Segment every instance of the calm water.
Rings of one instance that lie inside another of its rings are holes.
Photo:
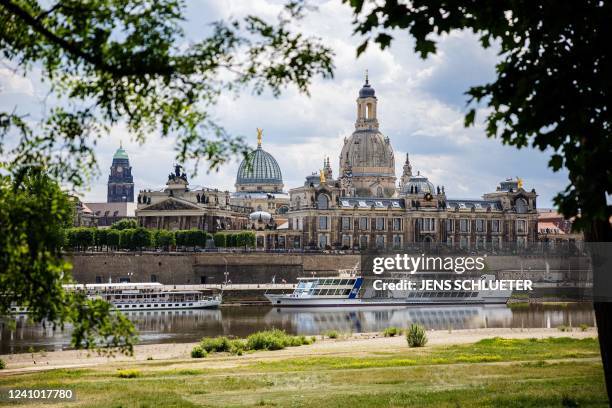
[[[141,343],[185,342],[196,341],[204,336],[228,335],[245,336],[253,332],[269,328],[280,328],[295,334],[318,334],[333,329],[343,332],[367,332],[380,331],[389,326],[405,326],[409,323],[419,323],[430,329],[469,329],[490,327],[519,328],[553,328],[563,325],[578,326],[583,323],[594,327],[594,312],[589,304],[572,304],[565,307],[546,307],[538,305],[513,310],[505,306],[390,307],[290,309],[280,309],[269,307],[225,307],[218,310],[156,311],[129,312],[128,316],[139,330]],[[16,330],[10,330],[10,326],[0,321],[0,354],[24,352],[30,348],[52,350],[68,348],[70,343],[69,329],[63,332],[29,323],[24,315],[17,319]]]

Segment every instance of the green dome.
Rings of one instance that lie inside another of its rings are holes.
[[[280,168],[277,162],[272,155],[262,149],[260,145],[258,148],[251,152],[245,160],[243,160],[238,169],[236,184],[240,185],[247,184],[282,184],[282,176]]]
[[[128,160],[129,158],[126,151],[121,147],[114,153],[113,159],[124,159]]]

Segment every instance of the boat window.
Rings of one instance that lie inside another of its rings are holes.
[[[346,296],[350,295],[351,290],[349,289],[345,289],[343,294]]]

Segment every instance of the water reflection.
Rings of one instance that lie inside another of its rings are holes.
[[[389,326],[405,326],[410,323],[419,323],[430,329],[470,329],[491,327],[534,328],[553,328],[563,325],[576,327],[583,323],[594,327],[594,314],[590,304],[571,304],[566,306],[530,305],[524,308],[512,309],[505,306],[445,306],[391,307],[286,309],[266,307],[228,307],[216,310],[140,311],[126,312],[127,316],[132,320],[138,329],[141,343],[188,342],[197,340],[204,336],[228,335],[245,336],[255,331],[271,328],[280,328],[295,334],[319,334],[332,329],[344,332],[365,332],[380,331]],[[70,342],[70,326],[63,331],[28,322],[26,316],[18,316],[15,326],[0,321],[0,354],[24,352],[31,348],[51,350],[67,348]]]

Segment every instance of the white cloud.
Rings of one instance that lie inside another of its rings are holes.
[[[528,187],[535,187],[540,195],[540,205],[549,206],[554,195],[566,186],[566,174],[554,174],[546,168],[547,155],[529,149],[517,150],[485,137],[482,126],[464,129],[465,98],[462,94],[469,86],[489,81],[494,73],[495,49],[483,51],[474,35],[468,32],[454,33],[440,39],[438,54],[424,61],[413,52],[413,43],[406,33],[396,32],[392,48],[383,51],[372,45],[359,59],[355,59],[355,50],[361,39],[352,35],[351,9],[339,0],[318,1],[318,11],[311,13],[294,27],[306,34],[321,37],[335,52],[335,78],[331,80],[316,79],[312,85],[310,98],[289,87],[278,99],[269,95],[255,96],[246,91],[238,98],[225,94],[214,109],[215,116],[232,134],[245,136],[251,144],[255,145],[255,127],[264,128],[264,148],[276,157],[282,170],[286,189],[302,185],[305,176],[321,168],[324,157],[330,156],[335,175],[338,171],[338,157],[344,137],[349,137],[354,127],[356,99],[366,68],[379,99],[379,117],[382,132],[390,138],[396,154],[397,177],[401,175],[405,152],[409,151],[414,171],[419,170],[437,185],[444,185],[449,197],[476,197],[493,190],[500,180],[517,175],[524,178]],[[103,201],[106,197],[106,181],[113,154],[121,139],[130,156],[137,189],[157,189],[163,186],[175,160],[174,141],[153,134],[142,147],[131,141],[125,129],[119,125],[98,144],[98,158],[102,173],[85,197],[92,201]],[[283,1],[257,0],[247,2],[238,0],[218,0],[205,2],[189,1],[186,28],[189,40],[203,37],[210,28],[208,23],[216,20],[253,14],[272,22],[281,10]],[[210,175],[203,171],[190,183],[233,190],[238,162],[235,160]],[[13,86],[36,94],[38,84],[26,81]],[[11,97],[3,90],[0,96],[0,104]]]

